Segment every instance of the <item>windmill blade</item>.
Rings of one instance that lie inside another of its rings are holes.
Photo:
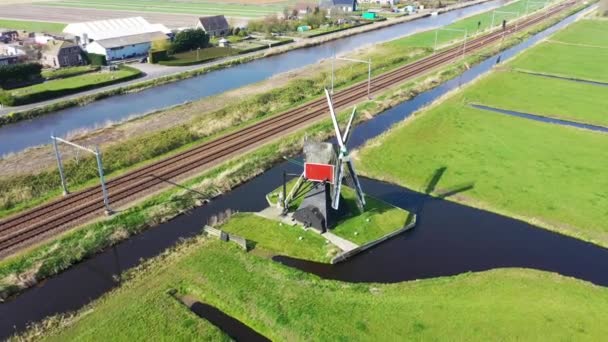
[[[332,195],[332,208],[336,210],[338,210],[339,206],[341,190],[343,175],[344,177],[344,164],[341,158],[340,160],[339,158],[337,167],[338,173],[337,179],[335,181],[334,191]]]
[[[343,141],[344,145],[347,145],[347,143],[350,137],[351,129],[356,112],[357,108],[356,106],[355,106],[351,115],[344,134],[343,138],[344,140]]]
[[[357,200],[357,205],[362,212],[366,203],[365,200],[365,196],[360,183],[357,175],[351,160],[346,161],[348,169],[351,178],[352,178],[356,192],[358,201]]]
[[[326,88],[325,90],[326,96],[332,120],[336,134],[337,139],[340,146],[343,150],[345,147],[343,141],[342,135],[337,121],[332,100],[328,90]]]

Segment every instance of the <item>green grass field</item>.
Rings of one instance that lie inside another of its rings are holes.
[[[596,20],[585,19],[587,20],[581,20],[572,25],[566,30],[561,31],[554,35],[551,40],[574,44],[583,44],[600,46],[608,48],[608,34],[606,34],[606,30],[608,30],[608,22],[605,20],[594,19]]]
[[[469,104],[474,102],[505,109],[509,109],[597,124],[608,124],[608,118],[605,107],[606,87],[529,75],[511,71],[499,71],[485,77],[463,91],[453,95],[442,103],[427,110],[368,144],[359,152],[360,170],[369,176],[394,182],[422,190],[426,187],[427,180],[440,169],[447,168],[437,186],[437,190],[457,188],[459,184],[474,184],[474,188],[453,198],[458,201],[524,219],[533,223],[608,246],[608,196],[600,190],[608,187],[608,178],[600,176],[608,166],[608,160],[602,157],[608,149],[608,137],[604,134],[523,119],[471,108]],[[554,71],[556,65],[566,66],[562,61],[582,56],[568,45],[542,43],[518,56],[510,65]],[[608,67],[603,59],[584,54],[583,62],[572,68],[570,74],[597,73]],[[568,28],[559,34],[568,35]],[[576,23],[571,29],[579,29]]]
[[[502,71],[493,73],[479,81],[478,85],[467,91],[465,96],[467,102],[489,105],[498,108],[518,111],[579,122],[599,125],[608,126],[608,109],[603,101],[608,95],[608,87],[600,86],[565,80],[544,77],[512,71]]]
[[[0,28],[8,28],[18,30],[24,30],[32,32],[41,32],[58,33],[62,32],[66,25],[67,24],[60,23],[44,22],[28,21],[14,20],[0,19]]]
[[[84,310],[64,327],[38,332],[48,341],[80,340],[213,340],[225,338],[204,320],[198,319],[167,294],[167,289],[176,288],[179,295],[189,295],[215,306],[274,341],[358,340],[445,340],[487,341],[492,340],[601,340],[608,332],[605,322],[605,309],[608,304],[608,289],[546,272],[520,269],[505,269],[387,285],[379,284],[353,284],[326,280],[288,268],[267,259],[246,253],[229,244],[218,241],[200,241],[164,260],[159,260],[142,274]]]
[[[18,98],[31,96],[39,93],[43,93],[47,92],[51,93],[56,92],[58,96],[62,96],[66,92],[78,91],[78,89],[84,88],[88,89],[97,85],[103,86],[103,84],[110,82],[117,82],[123,79],[130,78],[140,73],[139,70],[131,68],[119,68],[118,70],[109,72],[104,72],[88,73],[76,76],[52,80],[26,87],[16,89],[8,91],[13,97]]]
[[[510,64],[515,68],[535,72],[575,78],[604,82],[608,82],[608,63],[599,62],[608,60],[608,48],[601,48],[585,46],[579,46],[567,45],[555,42],[543,42],[527,53],[519,56]]]
[[[132,0],[128,1],[116,0],[60,0],[62,1],[43,2],[38,5],[57,7],[67,7],[131,11],[185,14],[200,15],[224,15],[232,17],[240,17],[253,18],[260,17],[281,12],[289,4],[288,0],[282,3],[270,4],[258,4],[247,1],[243,1],[243,3],[227,3],[220,1],[190,1],[168,0]]]
[[[221,47],[209,47],[196,51],[192,51],[180,53],[175,54],[171,56],[169,60],[164,61],[160,61],[159,64],[163,65],[172,66],[181,66],[192,65],[206,62],[220,58],[236,55],[240,52],[234,49]]]
[[[42,75],[45,79],[49,80],[54,79],[61,79],[65,78],[72,77],[97,71],[101,68],[99,67],[87,65],[85,66],[67,67],[56,69],[47,69],[42,71]]]

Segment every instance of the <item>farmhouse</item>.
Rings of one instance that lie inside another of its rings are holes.
[[[81,55],[81,50],[79,46],[71,42],[51,40],[47,44],[42,51],[41,63],[45,66],[56,68],[74,66],[81,65],[83,61]]]
[[[0,53],[0,66],[3,65],[17,64],[19,62],[19,58],[16,56],[11,56],[1,55]]]
[[[326,9],[327,11],[336,10],[334,9],[340,10],[346,12],[353,12],[357,10],[358,0],[322,0],[320,3],[320,8]]]
[[[68,24],[62,32],[75,36],[80,45],[84,47],[93,42],[102,40],[113,39],[160,32],[166,35],[171,34],[171,31],[165,26],[161,24],[151,24],[142,17],[133,17],[129,18],[113,19]]]
[[[107,61],[113,61],[139,57],[147,55],[151,47],[153,41],[165,40],[169,39],[163,32],[151,32],[118,37],[96,40],[90,43],[86,47],[86,51],[90,53],[100,54],[106,56]]]
[[[200,17],[196,27],[204,30],[208,35],[212,37],[219,36],[223,36],[227,34],[230,28],[229,24],[224,15],[217,15],[219,16]]]

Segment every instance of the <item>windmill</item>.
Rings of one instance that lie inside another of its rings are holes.
[[[357,206],[361,212],[365,208],[365,197],[353,164],[346,147],[352,132],[352,126],[356,111],[356,106],[353,110],[345,130],[341,130],[338,124],[331,96],[326,88],[325,92],[336,136],[337,144],[306,140],[304,146],[305,162],[303,171],[291,192],[287,196],[284,186],[283,205],[286,211],[296,197],[303,196],[302,202],[293,215],[294,219],[307,226],[315,228],[323,232],[333,226],[339,217],[345,213],[345,206],[340,206],[341,199],[342,183],[346,179],[347,184],[355,189]],[[306,194],[301,193],[308,190]]]

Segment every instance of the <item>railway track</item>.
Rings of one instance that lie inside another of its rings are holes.
[[[297,108],[270,118],[150,165],[140,168],[111,180],[107,184],[111,204],[123,203],[135,196],[166,181],[191,172],[220,159],[229,157],[250,149],[252,144],[281,136],[285,132],[326,116],[328,108],[324,98],[320,98]],[[103,212],[104,208],[100,187],[91,187],[9,218],[0,222],[0,253],[13,249],[39,236],[67,226],[72,222],[90,218]],[[523,30],[572,6],[577,1],[570,1],[552,7],[544,11],[518,21],[516,26],[507,29],[488,33],[472,39],[466,43],[466,49],[461,45],[455,46],[373,78],[370,89],[373,93],[423,74],[430,70],[454,61],[466,54],[480,49],[500,40],[506,35]],[[367,96],[367,82],[362,82],[334,94],[335,107],[343,107]]]

